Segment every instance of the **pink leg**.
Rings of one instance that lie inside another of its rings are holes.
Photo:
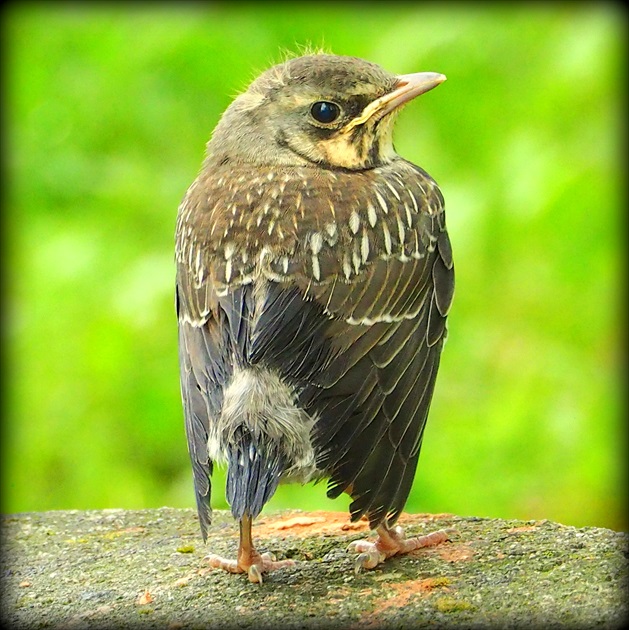
[[[232,573],[247,573],[249,581],[262,584],[263,580],[262,574],[273,570],[294,564],[293,560],[276,561],[275,557],[269,553],[259,554],[253,546],[251,533],[252,522],[250,517],[244,516],[240,523],[240,541],[237,560],[230,560],[211,553],[205,558],[213,568],[219,568]]]
[[[449,535],[453,533],[453,529],[439,530],[426,535],[405,539],[403,529],[399,526],[392,529],[385,525],[380,525],[377,529],[378,537],[375,542],[360,540],[350,543],[348,550],[359,553],[355,563],[355,572],[359,573],[362,569],[371,569],[382,563],[388,558],[395,555],[405,554],[420,548],[438,545],[450,539]]]

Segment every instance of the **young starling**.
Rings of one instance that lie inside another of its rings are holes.
[[[408,497],[415,471],[446,332],[446,317],[453,297],[454,273],[450,242],[445,228],[444,199],[428,173],[397,155],[392,144],[393,119],[404,104],[444,82],[445,76],[431,72],[395,76],[374,64],[357,58],[318,54],[291,59],[262,73],[226,110],[213,133],[200,174],[188,190],[179,209],[176,233],[177,289],[181,382],[186,429],[202,535],[205,540],[211,519],[210,478],[214,461],[227,463],[226,495],[234,518],[240,522],[240,542],[237,561],[210,556],[210,565],[234,572],[246,572],[251,582],[262,582],[262,573],[290,563],[256,552],[251,537],[252,522],[281,482],[328,478],[328,496],[351,495],[351,520],[366,516],[378,535],[376,542],[358,541],[356,569],[372,568],[387,557],[446,540],[445,532],[407,540],[395,523]]]

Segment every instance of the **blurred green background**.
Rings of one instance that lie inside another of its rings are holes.
[[[171,4],[12,4],[4,14],[5,303],[3,329],[5,369],[2,472],[4,511],[194,505],[179,393],[173,290],[173,235],[177,205],[201,165],[205,144],[222,111],[258,72],[307,44],[369,59],[398,74],[426,70],[446,73],[448,82],[406,108],[397,125],[396,146],[402,155],[429,170],[445,195],[457,271],[457,286],[450,330],[418,472],[407,510],[557,521],[626,529],[626,478],[624,266],[625,87],[625,14],[613,3],[537,4]],[[345,509],[348,500],[328,501],[321,485],[282,487],[267,508]],[[225,507],[222,476],[215,482],[214,507]]]

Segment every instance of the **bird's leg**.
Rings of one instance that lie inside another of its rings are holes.
[[[247,573],[250,581],[256,583],[263,583],[262,574],[280,568],[294,564],[292,560],[277,561],[271,553],[259,554],[252,543],[252,518],[248,515],[244,515],[240,521],[240,540],[237,560],[229,560],[214,554],[210,554],[206,557],[211,567],[222,569],[232,573]]]
[[[405,554],[420,548],[438,545],[450,539],[449,535],[455,531],[454,529],[439,530],[426,535],[405,539],[403,530],[399,525],[392,529],[385,524],[381,524],[376,530],[378,537],[375,542],[364,540],[353,541],[348,547],[349,551],[359,552],[355,562],[355,572],[359,573],[362,569],[372,569],[390,557],[396,555]]]

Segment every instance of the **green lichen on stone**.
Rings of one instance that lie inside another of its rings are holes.
[[[453,597],[443,596],[435,600],[434,605],[439,612],[449,613],[467,610],[474,610],[476,607],[468,602],[457,599]]]
[[[177,547],[176,551],[179,553],[193,553],[194,551],[194,546],[190,545],[184,545]]]
[[[433,578],[432,582],[432,586],[435,587],[442,587],[450,585],[453,581],[449,578],[445,577],[436,577],[438,578]]]

